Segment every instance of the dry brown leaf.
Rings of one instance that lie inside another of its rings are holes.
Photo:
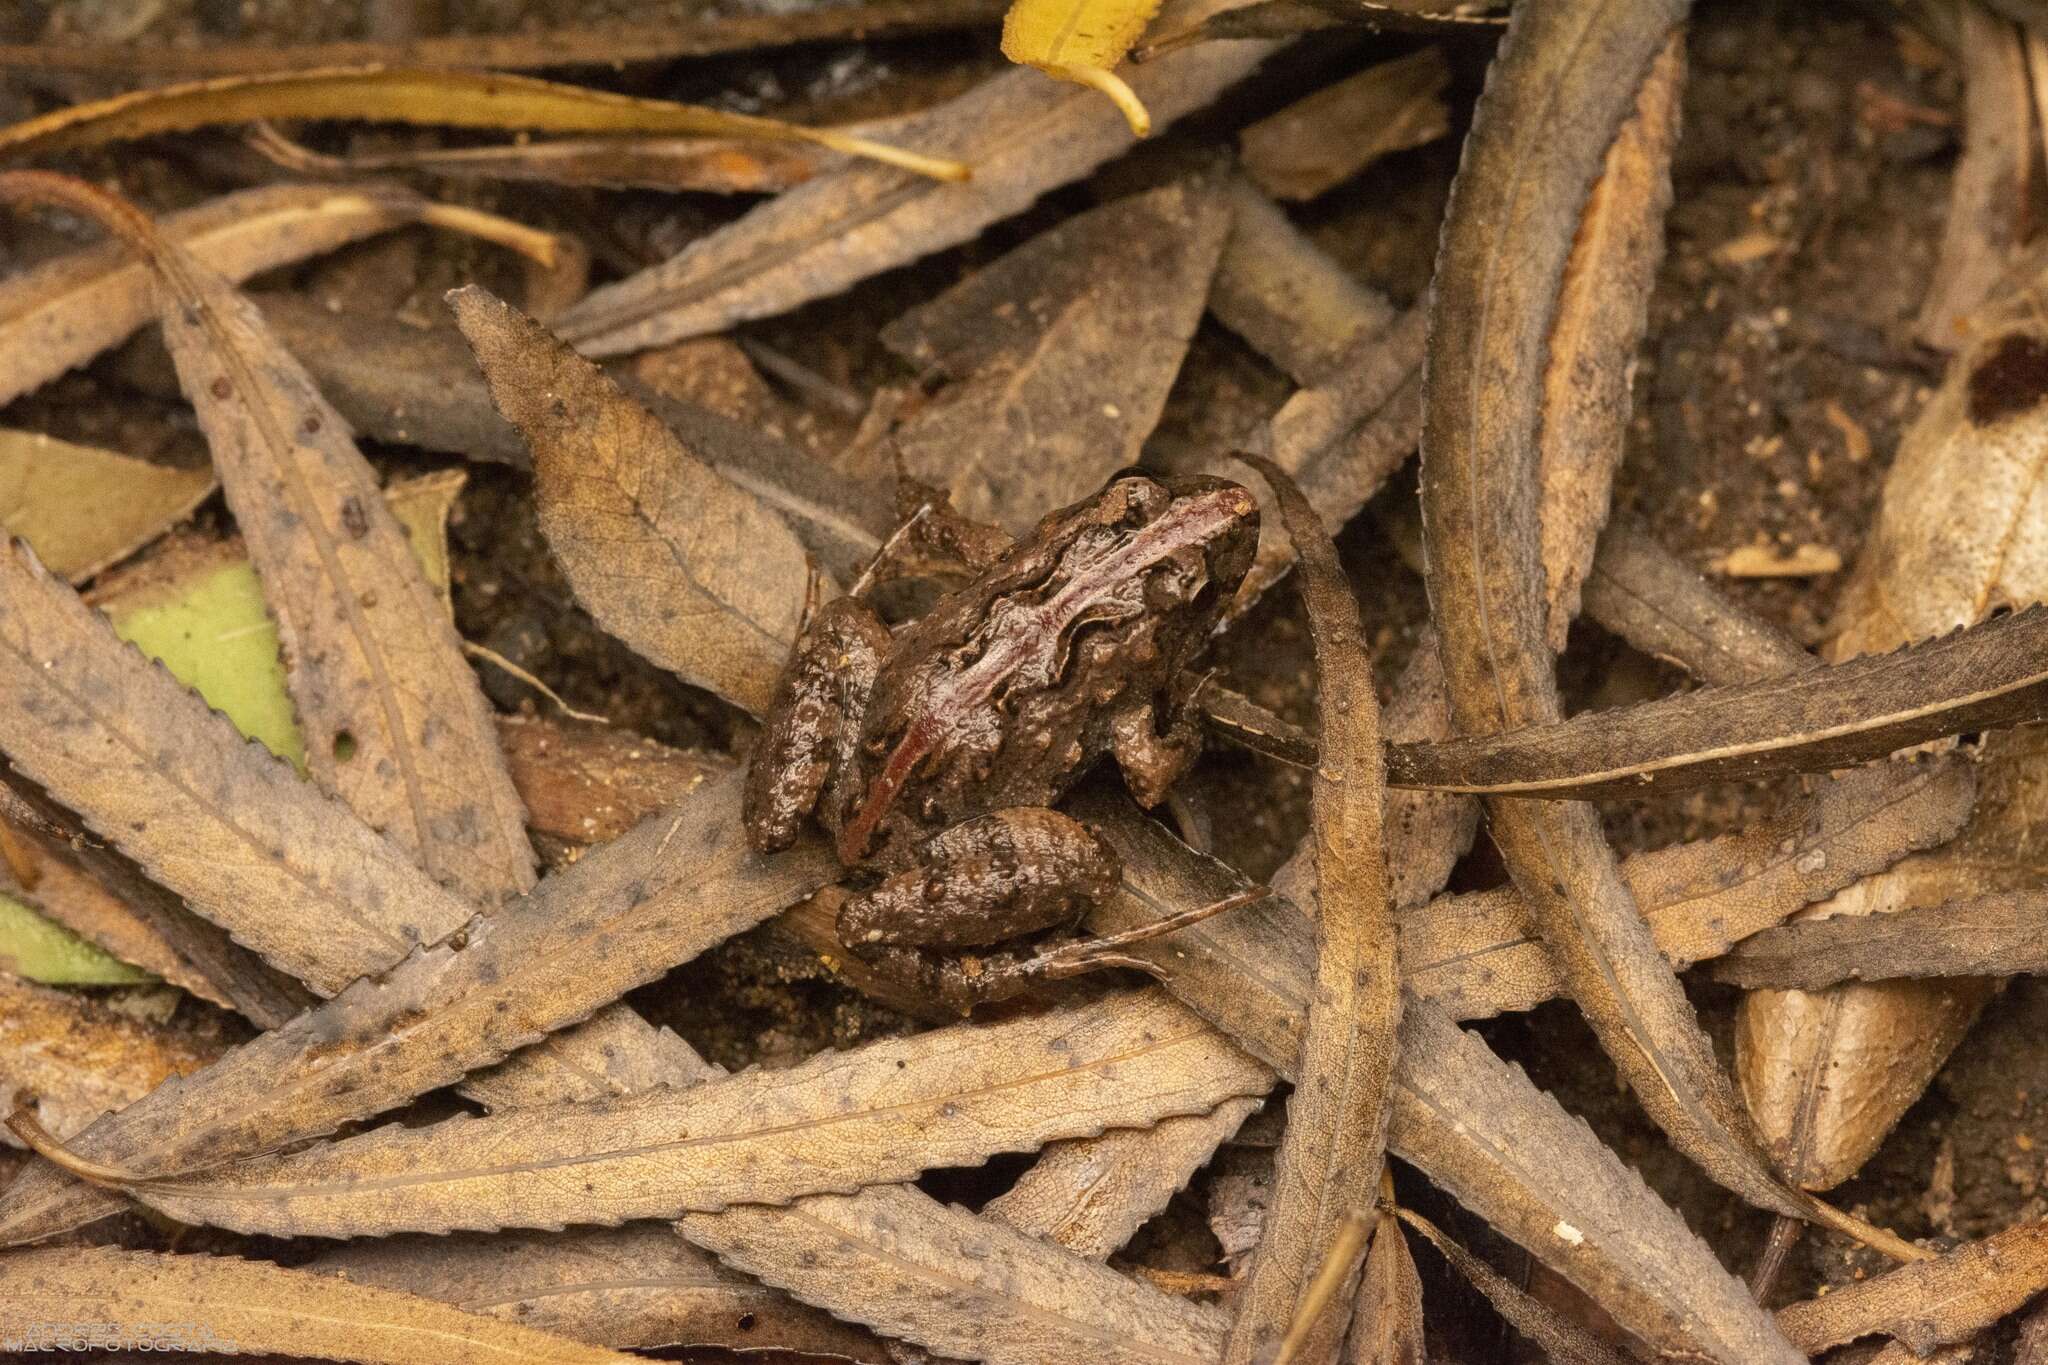
[[[1860,916],[1831,916],[1768,930],[1739,945],[1733,955],[1715,964],[1715,977],[1738,985],[1812,991],[1844,981],[1937,977],[1985,977],[2040,973],[2048,969],[2048,941],[2043,941],[2048,909],[2039,891],[2026,890]]]
[[[1389,782],[1407,787],[1570,799],[1676,790],[1725,779],[1833,769],[1934,739],[2025,724],[2048,716],[2048,608],[2030,608],[1884,655],[1868,655],[1765,682],[1703,689],[1632,707],[1496,733],[1393,747],[1388,754]]]
[[[81,582],[152,541],[190,514],[213,491],[213,471],[161,465],[27,431],[0,430],[0,532],[25,540],[50,571],[74,583]]]
[[[474,285],[450,297],[503,414],[526,435],[533,450],[541,527],[579,598],[609,631],[645,656],[758,715],[764,710],[805,607],[812,577],[803,548],[775,515],[706,465],[665,425],[547,331]]]
[[[544,1233],[507,1233],[492,1237],[399,1237],[348,1242],[307,1264],[306,1269],[441,1301],[468,1312],[506,1319],[586,1343],[640,1349],[685,1345],[842,1357],[881,1365],[888,1359],[880,1342],[869,1334],[728,1270],[663,1224],[637,1223],[613,1229],[585,1229],[570,1237]]]
[[[1433,295],[1422,487],[1429,552],[1428,575],[1455,721],[1468,736],[1554,721],[1562,715],[1546,628],[1537,485],[1551,343],[1587,197],[1618,131],[1637,108],[1645,80],[1687,12],[1683,1],[1622,6],[1517,5],[1477,110],[1446,218]],[[1912,1247],[1783,1186],[1766,1161],[1758,1135],[1616,870],[1597,812],[1589,805],[1496,799],[1489,803],[1490,830],[1575,999],[1642,1104],[1679,1150],[1745,1199],[1786,1215],[1819,1219],[1906,1258]],[[1597,83],[1569,79],[1590,62],[1611,77]],[[1602,365],[1625,368],[1630,350],[1603,354]]]
[[[1342,1358],[1344,1365],[1429,1365],[1425,1341],[1422,1284],[1397,1218],[1383,1209],[1377,1216],[1353,1320]]]
[[[435,598],[345,425],[245,298],[124,203],[80,182],[32,171],[0,176],[7,197],[56,203],[91,214],[145,257],[159,280],[164,337],[214,453],[214,463],[276,617],[310,770],[361,818],[419,856],[430,873],[480,904],[492,904],[533,884],[532,855],[523,833],[523,815],[498,752],[486,704],[446,612]]]
[[[1134,138],[1118,112],[1095,93],[1021,70],[1004,73],[904,124],[902,139],[938,155],[954,155],[975,166],[973,183],[957,187],[917,181],[885,168],[857,165],[816,178],[695,242],[669,261],[594,291],[556,321],[559,333],[586,354],[613,354],[721,330],[740,320],[775,315],[966,239],[1128,149]],[[1131,72],[1131,84],[1160,128],[1209,102],[1256,66],[1273,44],[1224,44],[1173,56]]]
[[[1525,1337],[1540,1346],[1554,1365],[1627,1365],[1627,1359],[1555,1309],[1515,1285],[1420,1216],[1404,1209],[1398,1214],[1401,1220],[1414,1228]]]
[[[1404,1003],[1389,1146],[1492,1225],[1594,1298],[1619,1322],[1654,1347],[1736,1365],[1801,1362],[1739,1282],[1729,1276],[1678,1216],[1584,1126],[1430,1002],[1410,995]],[[1292,1073],[1306,1011],[1311,968],[1308,927],[1293,907],[1276,895],[1180,932],[1154,959],[1170,974],[1166,985],[1232,1040],[1283,1074]],[[1089,920],[1096,932],[1114,932],[1241,891],[1247,884],[1233,870],[1195,853],[1128,805],[1085,795],[1078,808],[1116,847],[1126,867],[1124,891]]]
[[[2048,455],[2048,327],[2039,322],[2038,293],[2044,258],[2036,254],[2020,264],[1971,325],[1976,337],[1902,439],[1872,531],[1842,596],[1828,652],[1831,659],[1890,649],[1982,620],[1998,611],[2048,600],[2048,500],[2039,477]],[[1822,993],[1763,991],[1746,996],[1737,1014],[1737,1064],[1746,1099],[1784,1169],[1810,1188],[1830,1188],[1858,1170],[1940,1067],[1994,987],[1987,981],[1952,980],[1844,985]],[[2048,789],[2040,777],[2048,733],[2025,729],[1992,736],[1982,749],[1977,814],[1953,844],[1913,858],[1813,909],[1813,916],[1894,910],[2040,885],[2044,873],[2039,832],[2048,822]]]
[[[176,1220],[286,1236],[352,1236],[602,1223],[712,1211],[738,1204],[784,1204],[800,1196],[903,1181],[931,1167],[973,1165],[1003,1151],[1033,1151],[1045,1142],[1208,1111],[1228,1099],[1265,1090],[1268,1073],[1248,1057],[1219,1067],[1209,1027],[1156,989],[988,1025],[961,1025],[818,1057],[791,1069],[745,1073],[691,1087],[572,1107],[522,1107],[486,1118],[460,1118],[427,1128],[386,1127],[375,1132],[193,1176],[145,1180],[127,1188]]]
[[[530,251],[553,239],[490,215],[441,205],[396,186],[274,186],[231,194],[160,219],[159,230],[226,278],[236,281],[401,226],[422,221],[479,232],[496,240],[519,241]],[[112,347],[155,316],[149,267],[121,242],[110,242],[61,257],[0,281],[0,402],[10,401]]]
[[[1442,96],[1451,73],[1440,49],[1434,46],[1367,68],[1326,87],[1245,128],[1237,139],[1246,176],[1279,200],[1310,200],[1350,178],[1383,156],[1434,141],[1449,131],[1449,110]]]
[[[1223,1358],[1232,1365],[1248,1363],[1273,1347],[1308,1306],[1305,1296],[1346,1220],[1361,1215],[1376,1195],[1384,1158],[1400,990],[1387,855],[1379,709],[1357,606],[1328,534],[1300,490],[1270,460],[1247,458],[1273,491],[1299,558],[1298,582],[1307,608],[1318,668],[1317,706],[1321,749],[1312,789],[1318,916],[1314,981],[1271,1204]],[[1331,1359],[1351,1318],[1356,1264],[1339,1267],[1340,1284],[1299,1349],[1305,1360]]]
[[[342,118],[452,126],[596,133],[659,133],[807,141],[946,181],[966,180],[969,171],[964,165],[825,129],[811,129],[773,119],[632,96],[503,73],[371,65],[232,76],[128,92],[99,101],[65,107],[0,130],[0,159],[14,160],[168,132],[253,120]]]
[[[1895,1337],[1917,1356],[1926,1356],[1939,1346],[1967,1341],[2048,1288],[2048,1224],[2033,1222],[2015,1226],[1981,1241],[1966,1243],[1935,1258],[1835,1288],[1824,1295],[1780,1309],[1776,1317],[1789,1339],[1813,1355],[1861,1336],[1880,1333]]]
[[[102,1114],[135,1101],[170,1076],[188,1073],[214,1060],[228,1043],[217,1027],[154,1021],[119,1004],[123,996],[43,987],[0,973],[0,1105],[10,1112],[25,1104],[46,1130],[69,1137]]]
[[[78,1349],[77,1342],[118,1346],[151,1341],[150,1349],[312,1356],[377,1365],[409,1365],[426,1358],[454,1365],[501,1365],[524,1361],[566,1365],[624,1365],[639,1358],[492,1318],[476,1316],[421,1298],[257,1261],[96,1248],[20,1251],[0,1259],[0,1338],[27,1343],[29,1350]]]
[[[1995,288],[2031,229],[2029,201],[2036,173],[2033,93],[2021,32],[2010,20],[1995,16],[1973,0],[1955,5],[1956,49],[1964,80],[1964,148],[1953,175],[1942,243],[1915,328],[1917,339],[1940,350],[1952,350],[1971,338],[1971,318]]]
[[[1227,204],[1202,182],[1184,180],[1068,218],[901,320],[894,346],[946,356],[948,368],[968,376],[938,395],[895,432],[893,442],[909,475],[948,491],[959,513],[1022,534],[1043,515],[1100,486],[1115,469],[1135,464],[1163,408],[1197,324],[1231,222]],[[973,319],[986,334],[978,345],[946,344]]]
[[[1919,850],[1939,845],[1955,834],[1969,816],[1974,787],[1969,764],[1953,760],[1926,765],[1884,765],[1824,785],[1813,799],[1740,833],[1636,855],[1621,863],[1620,873],[1674,970],[1720,955],[1748,936],[1777,925],[1804,907]],[[1444,897],[1400,916],[1403,977],[1411,989],[1436,1001],[1458,1019],[1529,1008],[1562,992],[1562,984],[1519,895],[1511,888]]]

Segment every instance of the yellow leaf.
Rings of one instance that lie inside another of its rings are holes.
[[[1140,137],[1150,134],[1150,116],[1136,94],[1114,71],[1157,12],[1162,0],[1016,0],[1006,15],[1001,50],[1011,61],[1034,67],[1050,75],[1101,90],[1122,110],[1133,132]]]

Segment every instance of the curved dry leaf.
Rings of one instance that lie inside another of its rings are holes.
[[[1308,613],[1317,662],[1320,753],[1311,792],[1318,910],[1314,982],[1267,1220],[1222,1358],[1231,1365],[1250,1362],[1275,1345],[1308,1305],[1304,1297],[1344,1223],[1367,1208],[1376,1193],[1384,1157],[1396,1031],[1401,1001],[1387,855],[1379,709],[1357,606],[1329,536],[1299,488],[1269,460],[1247,457],[1275,495],[1300,561],[1297,578]],[[1309,1332],[1308,1359],[1332,1355],[1351,1317],[1354,1265],[1340,1270],[1342,1285]]]
[[[700,461],[665,425],[539,325],[473,285],[451,294],[451,303],[503,414],[526,435],[533,452],[541,527],[576,593],[606,629],[643,655],[758,715],[764,711],[805,607],[811,573],[803,549],[776,516]]]
[[[660,133],[808,141],[947,181],[967,179],[967,167],[827,129],[811,129],[773,119],[631,96],[510,74],[416,67],[358,66],[234,76],[128,92],[99,101],[67,107],[0,129],[0,159],[19,159],[169,132],[264,119],[355,119],[449,126],[597,133]]]
[[[1388,1145],[1485,1220],[1583,1290],[1650,1346],[1734,1365],[1798,1365],[1803,1358],[1782,1341],[1764,1312],[1672,1210],[1584,1126],[1431,1002],[1410,995],[1404,1002]],[[1181,931],[1156,960],[1170,973],[1166,986],[1237,1044],[1285,1075],[1293,1071],[1310,988],[1311,963],[1306,922],[1277,895]],[[1089,920],[1096,932],[1114,932],[1241,891],[1247,884],[1234,871],[1187,848],[1131,807],[1095,795],[1078,803],[1091,823],[1113,842],[1125,864],[1124,891]]]
[[[444,1302],[464,1311],[512,1321],[579,1341],[617,1348],[708,1346],[847,1358],[880,1364],[889,1358],[875,1337],[728,1270],[663,1224],[639,1223],[612,1229],[583,1229],[575,1235],[508,1233],[492,1237],[400,1237],[347,1243],[305,1265],[308,1270]]]
[[[1838,768],[1938,738],[2026,724],[2048,716],[2048,608],[2034,607],[1890,653],[1864,656],[1764,682],[1697,690],[1633,707],[1481,736],[1395,747],[1388,754],[1389,782],[1406,787],[1565,799],[1681,790],[1715,781]]]
[[[1537,479],[1551,332],[1586,200],[1617,132],[1636,109],[1643,81],[1687,11],[1681,0],[1653,5],[1516,7],[1478,107],[1447,213],[1434,290],[1423,444],[1422,502],[1429,545],[1428,577],[1455,722],[1468,736],[1559,720],[1561,711],[1548,637]],[[1786,1215],[1848,1221],[1781,1187],[1692,1009],[1621,880],[1595,811],[1589,805],[1496,799],[1489,803],[1490,830],[1579,1006],[1642,1104],[1679,1150],[1745,1199]],[[1612,77],[1598,83],[1570,79],[1590,63]]]
[[[0,429],[0,532],[25,540],[49,570],[73,583],[81,582],[154,540],[189,515],[216,486],[212,470],[161,465],[27,431]]]
[[[1100,486],[1116,469],[1135,464],[1161,413],[1197,324],[1231,222],[1227,204],[1199,180],[1184,180],[1074,216],[1006,255],[908,317],[895,345],[928,347],[971,317],[990,335],[975,347],[949,347],[949,368],[972,367],[967,377],[938,395],[893,433],[894,446],[911,476],[947,490],[960,514],[1022,534],[1043,515]]]
[[[2048,968],[2048,905],[2038,891],[2014,892],[1864,915],[1826,917],[1771,929],[1744,942],[1715,966],[1715,978],[1742,986],[1813,991],[1844,981],[1939,977],[1983,977],[2041,973]]]
[[[1916,1356],[1928,1356],[1938,1346],[1967,1341],[2048,1288],[2048,1224],[2030,1222],[1955,1248],[1938,1257],[1835,1288],[1820,1297],[1787,1306],[1776,1314],[1780,1327],[1799,1348],[1813,1355],[1865,1335],[1881,1333],[1897,1338]]]
[[[2021,265],[1976,321],[1979,335],[1908,430],[1889,474],[1871,537],[1842,596],[1829,657],[1885,650],[1978,621],[1998,610],[2048,600],[2048,500],[2039,477],[2048,458],[2048,407],[2044,407],[2048,327],[2039,322],[2040,255]],[[1949,980],[1845,985],[1822,993],[1763,991],[1746,996],[1737,1014],[1737,1064],[1746,1099],[1785,1170],[1814,1189],[1831,1187],[1859,1169],[1940,1067],[1994,987],[1989,981]],[[2039,886],[2044,870],[2039,830],[2048,826],[2048,785],[2040,777],[2048,733],[2024,729],[1990,737],[1981,753],[1978,813],[1949,847],[1912,859],[1812,910],[1816,916],[1892,910]]]
[[[106,1343],[162,1342],[162,1349],[311,1356],[376,1365],[408,1365],[426,1358],[454,1365],[501,1365],[524,1361],[564,1365],[625,1365],[639,1358],[529,1328],[462,1312],[430,1300],[252,1260],[96,1248],[20,1251],[0,1259],[0,1335],[34,1349],[72,1349],[55,1343],[103,1336]]]
[[[196,1070],[218,1057],[228,1043],[216,1028],[200,1029],[151,1021],[103,994],[47,988],[0,973],[0,1106],[11,1112],[24,1103],[46,1130],[67,1138],[104,1113],[137,1100],[167,1078]]]
[[[854,165],[799,186],[689,246],[669,261],[592,292],[555,321],[560,335],[586,354],[613,354],[722,330],[739,321],[781,313],[962,241],[1130,148],[1134,138],[1118,114],[1092,92],[1046,81],[1033,71],[1006,72],[902,125],[904,140],[973,164],[974,181],[958,187],[911,179],[882,167]],[[1209,102],[1259,64],[1272,44],[1222,44],[1163,60],[1131,73],[1131,84],[1161,127]]]
[[[117,344],[155,316],[149,267],[124,244],[113,241],[60,257],[0,281],[0,403],[12,400]],[[224,277],[237,282],[271,268],[310,257],[400,226],[444,217],[444,208],[403,187],[344,184],[340,186],[276,186],[237,192],[161,218],[158,229]],[[514,225],[466,210],[467,219]]]
[[[1893,764],[1862,771],[1823,785],[1812,800],[1740,833],[1635,855],[1622,862],[1620,872],[1666,958],[1676,970],[1710,959],[1863,877],[1952,837],[1970,816],[1974,786],[1970,764],[1951,760],[1918,765]],[[1563,985],[1519,894],[1511,887],[1444,897],[1399,916],[1404,982],[1460,1019],[1530,1008],[1563,992]]]
[[[738,1204],[782,1204],[805,1195],[904,1181],[929,1168],[977,1164],[1002,1151],[1033,1151],[1047,1141],[1208,1111],[1228,1099],[1265,1090],[1268,1073],[1248,1057],[1219,1067],[1207,1024],[1156,989],[991,1025],[960,1025],[819,1057],[788,1070],[750,1072],[693,1086],[575,1107],[522,1107],[484,1118],[460,1118],[427,1128],[387,1127],[368,1134],[194,1176],[144,1180],[126,1188],[176,1220],[289,1236],[352,1236],[602,1223],[714,1211]]]

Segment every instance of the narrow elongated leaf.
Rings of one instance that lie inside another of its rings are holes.
[[[288,1236],[353,1236],[618,1222],[760,1204],[908,1179],[927,1168],[976,1164],[999,1152],[1034,1150],[1046,1141],[1208,1111],[1223,1101],[1265,1088],[1266,1071],[1248,1057],[1218,1068],[1208,1026],[1162,991],[1149,991],[991,1025],[961,1025],[824,1056],[787,1070],[750,1072],[677,1092],[662,1091],[584,1106],[521,1108],[484,1119],[459,1118],[430,1128],[396,1127],[187,1179],[149,1180],[130,1187],[140,1198],[178,1220]]]
[[[1298,581],[1307,607],[1318,665],[1319,759],[1311,794],[1319,907],[1314,984],[1267,1221],[1223,1358],[1232,1365],[1251,1361],[1273,1348],[1304,1308],[1304,1297],[1345,1221],[1371,1206],[1384,1158],[1395,1041],[1401,1001],[1388,870],[1379,709],[1357,607],[1328,534],[1300,490],[1270,462],[1254,457],[1250,462],[1272,488],[1300,560]],[[1307,1359],[1329,1359],[1350,1320],[1353,1266],[1341,1269],[1344,1285],[1310,1333]]]
[[[1967,1341],[2048,1288],[2048,1224],[2029,1221],[1977,1242],[1966,1243],[1937,1257],[1831,1290],[1825,1295],[1780,1309],[1776,1318],[1788,1337],[1804,1351],[1816,1354],[1859,1337],[1879,1333],[1895,1337],[1917,1356],[1927,1356],[1938,1346]]]
[[[1377,1217],[1349,1337],[1345,1342],[1344,1365],[1428,1365],[1422,1285],[1397,1218],[1383,1210]]]
[[[1757,685],[1705,689],[1619,711],[1590,713],[1548,725],[1392,751],[1389,756],[1390,781],[1423,788],[1567,799],[1682,789],[1720,780],[1833,769],[1936,738],[2028,723],[2048,717],[2048,609],[2031,608],[1885,655],[1868,655]]]
[[[450,299],[502,411],[525,435],[533,451],[542,529],[580,599],[607,629],[647,657],[755,713],[763,712],[804,608],[811,576],[802,547],[776,516],[694,456],[678,437],[598,370],[538,325],[472,285]]]
[[[1006,72],[906,124],[901,138],[936,155],[953,155],[975,166],[972,184],[956,186],[912,180],[885,168],[855,165],[804,184],[689,246],[669,261],[592,292],[555,321],[559,334],[586,354],[613,354],[725,329],[737,321],[777,314],[962,241],[1130,148],[1134,137],[1116,111],[1092,92],[1046,81],[1034,71]],[[1129,81],[1160,127],[1209,102],[1255,67],[1274,45],[1239,42],[1176,55],[1133,71]]]
[[[485,228],[502,239],[506,230],[531,231],[471,210],[454,211],[400,187],[385,185],[275,186],[234,193],[160,219],[159,230],[227,279],[236,281],[399,226],[425,221]],[[111,242],[63,256],[0,281],[0,404],[9,401],[109,349],[155,316],[149,267],[124,244]]]
[[[0,130],[0,158],[16,159],[205,126],[265,119],[349,118],[453,126],[600,133],[669,133],[808,141],[948,180],[966,179],[966,167],[828,130],[809,129],[771,119],[499,73],[365,65],[231,77],[129,92],[96,102],[66,107]]]
[[[1751,988],[1815,990],[1847,980],[1942,977],[1985,977],[2040,973],[2048,968],[2048,903],[2038,891],[2006,893],[1859,916],[1833,916],[1770,929],[1737,946],[1733,954],[1715,964],[1716,978]]]
[[[1046,513],[1088,494],[1118,468],[1135,464],[1162,411],[1201,313],[1231,219],[1225,202],[1201,183],[1185,180],[1078,215],[1026,244],[919,310],[930,316],[915,325],[928,332],[972,312],[1006,319],[984,351],[968,378],[942,392],[895,432],[894,443],[909,473],[949,492],[958,512],[1022,534]]]
[[[136,551],[188,516],[214,489],[213,471],[160,465],[26,431],[0,430],[0,531],[26,541],[50,571],[76,584]]]
[[[95,1337],[91,1344],[163,1343],[146,1349],[311,1356],[376,1365],[408,1365],[426,1358],[455,1365],[498,1365],[526,1361],[556,1365],[624,1365],[639,1358],[492,1318],[479,1317],[421,1298],[257,1261],[96,1248],[23,1251],[0,1259],[0,1336],[32,1350],[77,1350],[73,1343]]]
[[[1433,141],[1449,132],[1450,110],[1441,95],[1451,76],[1441,49],[1433,46],[1367,68],[1311,94],[1246,128],[1237,138],[1246,175],[1280,200],[1310,200],[1352,177],[1383,156]]]
[[[1587,198],[1619,129],[1636,110],[1643,81],[1687,11],[1682,2],[1588,7],[1551,0],[1517,4],[1468,138],[1446,221],[1433,296],[1422,487],[1430,586],[1454,720],[1466,735],[1555,721],[1562,715],[1548,637],[1537,484],[1550,338]],[[1907,1257],[1914,1250],[1785,1188],[1770,1169],[1755,1130],[1620,878],[1595,811],[1584,803],[1489,802],[1490,829],[1573,995],[1644,1107],[1682,1153],[1741,1196],[1776,1213],[1825,1220]],[[1567,80],[1589,61],[1613,78],[1595,83]],[[1603,363],[1625,367],[1627,354],[1608,352]]]
[[[0,971],[44,985],[130,985],[153,980],[148,974],[119,960],[17,898],[0,891]]]
[[[1424,1219],[1408,1210],[1401,1210],[1400,1219],[1417,1230],[1470,1283],[1475,1286],[1516,1330],[1543,1348],[1547,1358],[1559,1365],[1625,1365],[1626,1358],[1497,1272]]]
[[[663,1224],[639,1223],[612,1229],[585,1229],[572,1236],[509,1233],[489,1238],[401,1237],[346,1243],[307,1264],[309,1270],[441,1301],[468,1312],[512,1321],[579,1341],[617,1348],[650,1348],[685,1345],[843,1357],[880,1364],[887,1355],[875,1337],[728,1270]]]

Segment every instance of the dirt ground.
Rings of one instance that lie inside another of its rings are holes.
[[[1702,4],[1692,39],[1668,249],[1640,362],[1636,421],[1617,495],[1671,548],[1697,565],[1748,543],[1822,545],[1853,562],[1902,427],[1940,376],[1940,360],[1909,335],[1941,230],[1955,147],[1959,83],[1945,56],[1880,5]],[[2048,983],[2018,982],[1987,1010],[1957,1056],[1858,1180],[1837,1193],[1845,1205],[1908,1235],[1978,1236],[2048,1211]],[[533,671],[572,703],[679,747],[743,751],[751,723],[609,641],[579,608],[549,560],[516,472],[479,465],[452,529],[462,633]],[[1409,40],[1342,40],[1255,83],[1233,108],[1199,120],[984,238],[745,333],[856,395],[911,378],[874,338],[900,312],[1109,188],[1197,156],[1246,111],[1284,103],[1291,82],[1318,78],[1411,45]],[[784,1062],[903,1026],[764,930],[718,949],[633,998],[727,1067]],[[953,92],[971,75],[994,68],[987,34],[681,64],[667,73],[627,72],[627,86],[798,116],[852,117]],[[1552,1090],[1686,1214],[1728,1265],[1746,1272],[1768,1223],[1682,1163],[1619,1088],[1612,1069],[1573,1010],[1555,1005],[1479,1026],[1500,1053]],[[1299,217],[1319,243],[1400,304],[1425,290],[1454,138],[1385,160]],[[103,34],[111,37],[197,31],[228,39],[362,36],[362,5],[287,0],[133,4],[155,13],[134,35],[119,0],[29,4],[0,22],[0,37]],[[593,235],[601,274],[658,257],[745,206],[709,197],[547,192],[460,185],[454,197]],[[1300,773],[1231,750],[1203,761],[1192,796],[1214,816],[1219,854],[1265,876],[1290,850],[1307,823]],[[1224,441],[1249,429],[1288,392],[1286,380],[1225,330],[1207,322],[1175,389],[1161,441]],[[9,415],[17,423],[189,459],[191,425],[173,405],[125,386],[108,362],[71,377]],[[273,283],[362,292],[399,310],[429,309],[448,285],[498,266],[428,233],[403,233],[349,250]],[[1272,597],[1220,648],[1223,678],[1294,718],[1307,718],[1312,675],[1305,627],[1291,594]],[[1355,521],[1340,541],[1389,673],[1411,649],[1426,608],[1420,583],[1386,536],[1385,506]],[[1628,850],[1653,847],[1765,816],[1793,788],[1718,790],[1608,812],[1615,841]],[[1617,705],[1682,686],[1676,671],[1634,654],[1593,626],[1576,631],[1563,671],[1574,706]],[[1433,1257],[1421,1254],[1434,1327],[1447,1360],[1501,1360],[1518,1348]],[[141,153],[109,169],[148,203],[173,206],[230,186],[232,159]],[[825,457],[851,435],[852,419],[781,386],[742,377],[756,419]],[[1807,641],[1819,638],[1842,576],[1729,584],[1746,603]],[[1181,1268],[1207,1268],[1214,1257],[1200,1182],[1145,1233],[1131,1256]],[[598,21],[646,7],[448,0],[437,6],[446,29]],[[1835,1240],[1809,1239],[1796,1252],[1778,1291],[1786,1299],[1877,1267]],[[1402,1170],[1402,1194],[1512,1270],[1522,1257]],[[0,86],[0,114],[92,92],[87,82]],[[1017,1167],[934,1176],[936,1194],[976,1203]],[[1482,48],[1454,54],[1460,117],[1483,74]],[[1732,993],[1707,988],[1694,999],[1725,1043]],[[1458,875],[1459,886],[1488,885],[1500,868],[1483,842]],[[533,708],[522,684],[486,671],[492,699],[506,709]],[[51,248],[22,229],[5,238],[20,256]],[[413,453],[377,451],[394,469],[421,467]],[[1412,471],[1381,499],[1413,498]],[[1924,115],[1903,123],[1882,110],[1907,105]]]

